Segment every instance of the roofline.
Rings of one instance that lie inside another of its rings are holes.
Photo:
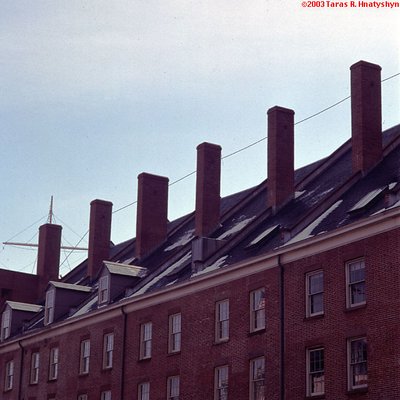
[[[38,337],[49,338],[78,329],[89,324],[93,324],[131,312],[171,300],[251,275],[274,268],[278,267],[278,258],[284,264],[332,249],[352,242],[361,240],[392,230],[400,228],[400,206],[383,212],[326,233],[311,237],[295,243],[285,245],[267,254],[251,258],[225,268],[207,273],[185,282],[181,283],[146,294],[131,297],[123,300],[116,304],[100,309],[79,317],[72,317],[58,323],[53,324],[0,344],[0,354],[20,349],[19,343],[24,342],[25,346],[35,343]]]

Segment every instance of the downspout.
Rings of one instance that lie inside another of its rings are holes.
[[[280,302],[279,300],[280,309],[279,313],[280,325],[280,400],[285,400],[285,313],[284,282],[284,267],[281,261],[281,256],[279,253],[278,257],[279,277],[279,294]]]
[[[21,343],[21,340],[19,340],[18,343],[21,352],[20,357],[19,375],[18,394],[17,399],[20,400],[21,400],[22,383],[23,379],[23,372],[24,354],[24,349]]]
[[[122,339],[121,358],[121,367],[120,386],[120,400],[124,400],[124,396],[125,366],[125,357],[126,341],[127,319],[127,315],[125,311],[124,310],[124,306],[122,306],[120,310],[121,310],[121,314],[123,319],[123,327],[122,331],[123,335]]]

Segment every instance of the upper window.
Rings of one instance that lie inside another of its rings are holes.
[[[264,357],[260,357],[250,361],[250,400],[265,400],[265,361]]]
[[[138,385],[138,400],[149,400],[150,398],[150,383],[148,382],[143,382]]]
[[[12,361],[8,361],[5,366],[4,389],[6,391],[10,390],[13,388],[14,368],[14,362]]]
[[[151,353],[152,331],[152,324],[153,323],[149,322],[147,323],[141,324],[140,329],[140,359],[146,359],[151,358]]]
[[[108,333],[104,335],[103,346],[103,369],[107,369],[112,368],[113,362],[114,337],[114,333]]]
[[[37,384],[39,380],[39,369],[40,357],[39,352],[33,352],[31,356],[31,364],[30,379],[30,383],[33,384]]]
[[[364,259],[360,259],[354,261],[348,262],[346,265],[347,289],[347,307],[352,307],[365,304],[366,300],[365,283],[365,263]]]
[[[178,376],[171,376],[173,377],[168,377],[167,384],[167,400],[179,400],[180,392],[180,377]]]
[[[317,348],[313,349],[309,349],[307,352],[307,395],[311,396],[320,395],[324,395],[324,348]]]
[[[216,310],[215,333],[215,338],[216,342],[224,341],[229,339],[229,300],[228,299],[216,302]]]
[[[2,315],[1,328],[1,341],[3,341],[9,337],[10,335],[11,315],[11,311],[8,307],[3,313]]]
[[[169,349],[169,353],[179,352],[181,349],[181,315],[180,313],[178,314],[170,315],[169,318],[169,346],[168,344]]]
[[[50,351],[49,368],[49,380],[53,380],[57,379],[58,375],[59,354],[59,350],[57,347],[53,347]]]
[[[324,293],[323,280],[323,271],[316,271],[318,272],[313,272],[306,275],[307,309],[307,317],[313,316],[320,315],[324,313],[323,297]]]
[[[54,288],[50,289],[46,292],[45,310],[44,323],[46,325],[52,323],[54,319],[54,315],[55,297],[55,289]]]
[[[348,361],[349,383],[349,390],[356,389],[366,387],[368,382],[367,365],[367,341],[365,337],[348,340]]]
[[[101,400],[110,400],[112,399],[111,395],[111,391],[109,390],[105,391],[104,390],[101,394]]]
[[[109,300],[109,277],[110,276],[107,275],[103,276],[99,279],[98,298],[98,302],[100,305],[108,302]]]
[[[252,332],[264,329],[265,327],[265,288],[261,288],[250,292],[250,331]]]
[[[91,340],[87,339],[81,342],[80,351],[80,360],[79,373],[81,374],[85,374],[89,373],[90,352],[90,341]]]
[[[215,374],[214,381],[215,379],[214,392],[214,400],[227,400],[228,398],[228,367],[227,365],[215,368]]]

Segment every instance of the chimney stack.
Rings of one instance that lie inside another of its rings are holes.
[[[268,184],[268,197],[267,202],[268,206],[275,210],[292,198],[294,194],[294,111],[292,110],[276,106],[268,110]]]
[[[196,187],[196,200],[195,223],[195,235],[201,237],[206,237],[218,226],[220,218],[220,188],[221,166],[221,146],[205,142],[197,146],[197,164]]]
[[[102,266],[102,262],[109,259],[110,249],[111,226],[112,212],[112,208],[113,204],[111,202],[95,199],[90,204],[89,242],[88,259],[88,275],[90,280],[94,280]]]
[[[59,266],[60,258],[61,236],[62,227],[60,225],[50,224],[45,224],[39,227],[39,241],[37,267],[37,274],[39,278],[38,295],[39,299],[43,298],[44,293],[49,281],[57,281],[59,278]]]
[[[149,253],[164,242],[167,237],[167,232],[168,192],[168,178],[147,173],[143,173],[138,176],[138,195],[137,214],[136,237],[136,248],[135,246],[136,257],[141,258]]]
[[[351,102],[352,124],[352,160],[353,172],[366,171],[375,165],[382,158],[382,127],[381,104],[381,66],[363,61],[360,61],[350,67],[351,73]]]

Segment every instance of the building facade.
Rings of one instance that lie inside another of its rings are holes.
[[[88,259],[62,278],[58,279],[60,227],[47,224],[40,228],[38,272],[35,276],[19,276],[19,289],[15,289],[10,271],[0,270],[1,291],[0,399],[154,400],[258,400],[339,399],[400,400],[400,330],[398,320],[400,304],[400,125],[382,132],[380,66],[362,61],[351,66],[352,138],[328,157],[298,170],[294,169],[294,111],[276,106],[268,111],[268,179],[255,187],[220,199],[221,147],[206,142],[197,147],[196,210],[170,223],[167,218],[168,178],[143,173],[138,178],[138,208],[136,238],[110,246],[112,203],[95,199],[91,204]]]

